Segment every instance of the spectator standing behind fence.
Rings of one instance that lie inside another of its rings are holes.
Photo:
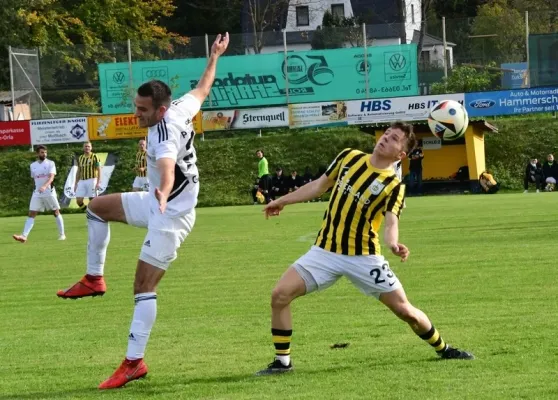
[[[416,195],[420,195],[422,192],[422,162],[424,155],[422,149],[422,140],[419,140],[419,144],[417,148],[410,153],[409,158],[410,162],[409,167],[409,186],[410,192]]]
[[[548,154],[547,158],[547,162],[543,166],[543,173],[545,180],[546,185],[545,190],[550,192],[555,190],[556,185],[558,177],[558,164],[556,163],[552,154]]]
[[[537,193],[542,190],[544,178],[543,169],[541,165],[536,158],[532,158],[529,162],[526,167],[524,181],[524,193],[528,193],[529,184],[535,184]]]

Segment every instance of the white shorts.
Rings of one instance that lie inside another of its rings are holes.
[[[75,195],[76,198],[92,198],[96,197],[96,192],[95,187],[97,182],[97,178],[92,178],[85,180],[79,180],[78,183]]]
[[[148,232],[144,240],[140,255],[141,260],[164,270],[168,269],[170,263],[176,259],[177,255],[177,250],[188,235],[192,231],[195,221],[195,209],[192,209],[187,215],[176,217],[170,217],[164,214],[152,212],[150,208],[150,194],[146,192],[131,192],[122,194],[122,202],[128,224],[133,226],[147,228]]]
[[[309,251],[294,263],[294,267],[305,282],[307,294],[317,290],[323,290],[334,284],[338,279],[344,276],[364,294],[378,298],[383,293],[391,292],[402,287],[400,282],[389,266],[388,262],[383,256],[371,255],[350,256],[333,253],[313,245]]]
[[[149,191],[149,181],[147,177],[140,177],[136,176],[133,183],[133,188],[136,189],[140,189],[144,191]]]
[[[30,202],[29,210],[32,211],[42,212],[47,211],[59,210],[60,206],[58,201],[55,195],[41,197],[33,195]]]

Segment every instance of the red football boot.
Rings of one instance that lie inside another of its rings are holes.
[[[140,379],[146,376],[148,372],[148,368],[143,359],[135,360],[131,360],[125,359],[119,367],[113,374],[113,375],[99,385],[99,389],[112,389],[119,388],[134,380]]]
[[[58,291],[57,296],[61,298],[77,299],[79,298],[91,296],[93,297],[98,296],[102,296],[106,291],[106,284],[102,276],[97,276],[85,275],[82,279],[68,289]]]

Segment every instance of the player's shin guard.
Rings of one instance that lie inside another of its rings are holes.
[[[418,336],[425,341],[431,346],[433,347],[438,354],[442,354],[447,348],[447,345],[435,327],[432,325],[431,329],[427,332]]]
[[[135,294],[135,306],[133,318],[128,339],[128,347],[126,357],[126,359],[131,360],[143,359],[146,347],[150,334],[152,328],[156,318],[157,308],[156,299],[158,298],[154,292]]]
[[[106,256],[106,252],[110,239],[110,229],[109,224],[90,210],[88,209],[86,214],[88,221],[88,235],[87,258],[87,274],[94,276],[102,276],[104,273],[104,267]]]
[[[34,218],[28,217],[25,223],[24,228],[22,235],[23,236],[27,238],[34,225]]]
[[[290,363],[290,347],[292,332],[292,330],[284,330],[276,329],[272,328],[272,339],[274,344],[276,355],[276,359],[280,361],[283,365],[288,366]]]

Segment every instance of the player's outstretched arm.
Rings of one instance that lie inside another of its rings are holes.
[[[223,36],[219,34],[212,46],[210,56],[205,70],[195,89],[191,90],[189,93],[197,99],[199,100],[200,104],[204,102],[206,98],[209,94],[215,78],[217,62],[218,58],[224,53],[228,46],[229,42],[229,36],[228,32]]]
[[[334,184],[325,174],[318,179],[303,186],[297,190],[269,203],[264,209],[265,215],[266,217],[279,215],[280,211],[287,205],[308,201],[320,196]]]
[[[399,230],[398,226],[399,220],[397,216],[393,213],[388,211],[385,216],[384,238],[385,245],[389,247],[392,253],[400,257],[402,262],[406,261],[410,253],[407,247],[399,242]]]

